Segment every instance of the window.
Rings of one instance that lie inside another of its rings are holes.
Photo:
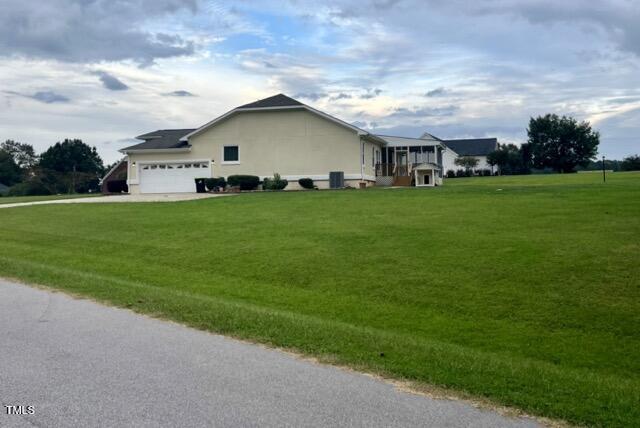
[[[223,149],[223,162],[228,163],[239,163],[239,146],[224,146]]]

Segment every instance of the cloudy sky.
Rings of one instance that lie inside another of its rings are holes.
[[[640,152],[640,0],[331,0],[327,1],[95,0],[0,0],[0,140],[13,139],[33,144],[39,152],[60,139],[76,137],[96,146],[107,163],[119,158],[118,149],[131,144],[134,136],[160,128],[196,127],[238,105],[281,92],[359,126],[379,133],[418,137],[424,130],[442,138],[497,136],[502,142],[524,142],[529,117],[552,112],[590,121],[601,133],[601,153],[613,159]]]

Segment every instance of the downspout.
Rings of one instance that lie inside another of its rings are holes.
[[[364,181],[364,140],[362,136],[360,139],[360,158],[359,160],[361,167],[360,166],[361,172],[361,181]]]

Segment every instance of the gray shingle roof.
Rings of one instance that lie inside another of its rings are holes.
[[[141,143],[121,149],[121,151],[138,150],[148,150],[167,149],[187,147],[189,143],[179,140],[184,136],[194,131],[196,129],[166,129],[162,130],[158,130],[141,135],[135,138],[145,140],[145,141]]]
[[[419,146],[436,145],[442,142],[435,137],[431,138],[428,138],[423,135],[423,137],[419,138],[404,137],[384,135],[380,134],[376,134],[375,136],[378,137],[386,142],[388,146],[392,147],[401,146]]]
[[[304,105],[298,101],[283,94],[278,94],[273,96],[240,106],[239,109],[248,108],[259,108],[278,107],[295,106]]]
[[[461,156],[485,156],[497,149],[497,138],[482,138],[478,139],[464,139],[444,140],[444,144]]]

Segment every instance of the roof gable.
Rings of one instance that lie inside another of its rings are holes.
[[[276,95],[266,98],[250,103],[237,107],[237,109],[252,108],[250,109],[260,108],[281,107],[296,106],[300,106],[304,105],[300,102],[281,93]]]
[[[479,139],[466,139],[444,140],[444,144],[459,155],[462,156],[485,156],[497,149],[497,138],[481,138]]]
[[[324,118],[338,125],[349,129],[355,132],[359,135],[372,139],[381,143],[383,141],[366,131],[332,116],[300,102],[283,94],[279,94],[270,97],[237,107],[218,117],[182,137],[182,140],[185,141],[237,113],[265,110],[265,111],[276,110],[304,109],[314,114]]]

